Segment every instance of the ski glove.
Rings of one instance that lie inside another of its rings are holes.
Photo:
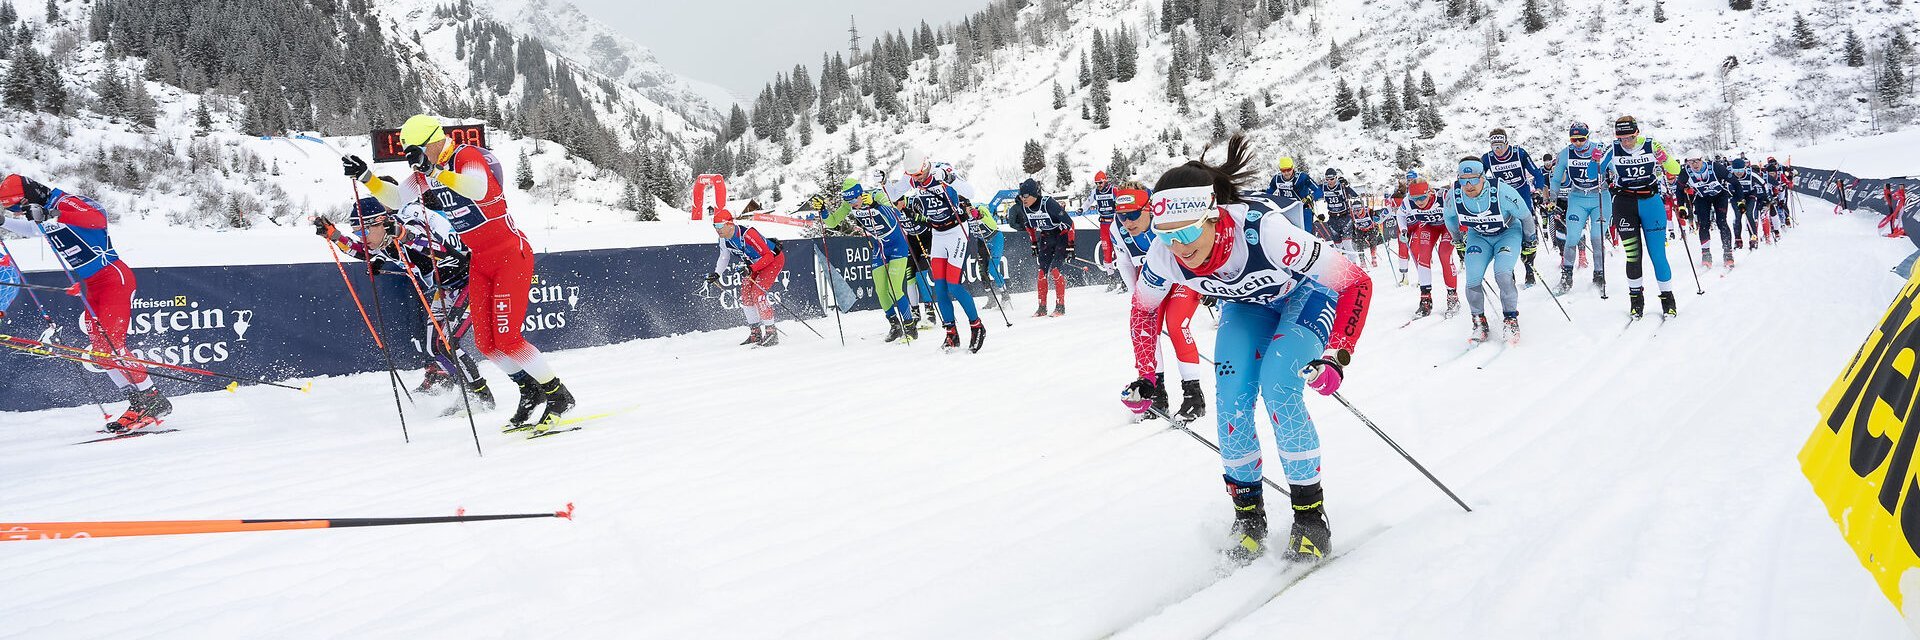
[[[367,183],[373,179],[368,163],[358,156],[349,155],[342,158],[342,163],[344,171],[344,175],[358,182]]]
[[[408,166],[415,172],[423,174],[431,174],[438,168],[428,157],[426,150],[420,145],[407,146],[404,152]]]
[[[825,199],[819,196],[815,196],[810,199],[809,204],[812,210],[824,212],[826,208]]]
[[[325,218],[315,216],[313,220],[316,235],[331,240],[335,238],[338,234],[334,224]]]
[[[1327,349],[1320,358],[1310,361],[1299,373],[1307,381],[1307,386],[1322,395],[1331,395],[1337,392],[1342,384],[1344,367],[1350,362],[1350,352],[1343,349]]]
[[[1143,377],[1131,383],[1122,392],[1122,403],[1136,414],[1145,414],[1150,407],[1158,407],[1164,412],[1167,403],[1165,391],[1160,381],[1160,373],[1151,378]]]
[[[1038,241],[1030,241],[1030,247],[1031,251],[1036,254],[1038,253]]]
[[[1524,256],[1532,256],[1537,250],[1537,246],[1535,240],[1527,239],[1522,241],[1522,247],[1521,254]]]
[[[38,224],[47,222],[53,217],[42,205],[36,204],[28,204],[23,207],[23,213],[26,218]]]

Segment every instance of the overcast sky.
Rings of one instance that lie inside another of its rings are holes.
[[[749,104],[764,84],[796,64],[804,64],[817,81],[822,52],[847,50],[849,16],[856,18],[864,50],[881,32],[916,27],[922,19],[932,25],[956,20],[987,6],[987,0],[951,0],[944,2],[919,2],[895,0],[705,0],[636,3],[631,0],[572,0],[581,10],[652,50],[667,67],[683,76],[721,86]]]

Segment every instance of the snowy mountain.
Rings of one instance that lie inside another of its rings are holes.
[[[425,0],[289,0],[241,10],[179,0],[131,3],[112,0],[60,0],[0,7],[0,70],[8,84],[0,116],[2,172],[20,172],[102,200],[124,224],[222,229],[295,225],[309,213],[333,213],[349,201],[334,158],[336,151],[369,154],[368,132],[422,111],[490,125],[489,143],[508,171],[517,211],[561,225],[657,217],[656,203],[684,200],[690,150],[710,139],[718,114],[691,84],[662,69],[644,48],[589,22],[568,3],[550,0],[493,5]],[[563,38],[559,23],[534,19],[538,14],[566,21],[595,37],[584,43]],[[262,138],[316,133],[326,145]],[[523,164],[531,186],[519,186]]]
[[[1007,189],[1030,173],[1022,166],[1024,142],[1037,140],[1044,149],[1043,183],[1082,190],[1094,170],[1120,167],[1119,173],[1148,178],[1237,129],[1252,132],[1265,168],[1281,155],[1294,155],[1318,171],[1332,165],[1354,172],[1360,184],[1381,185],[1405,167],[1446,174],[1460,155],[1481,153],[1489,130],[1504,126],[1520,144],[1542,155],[1563,146],[1566,125],[1577,118],[1603,135],[1612,116],[1634,114],[1658,140],[1707,152],[1769,149],[1913,126],[1911,81],[1901,80],[1893,103],[1875,86],[1890,58],[1911,79],[1914,59],[1909,33],[1917,21],[1912,7],[1880,0],[1774,0],[1740,12],[1723,0],[1477,2],[1241,0],[1048,0],[1040,2],[999,2],[964,22],[921,33],[886,34],[847,69],[852,91],[818,91],[849,103],[814,102],[795,118],[770,120],[783,131],[742,137],[731,154],[793,161],[752,165],[742,183],[763,193],[777,183],[789,202],[810,191],[823,174],[890,166],[911,145],[957,165],[978,185]],[[1390,91],[1401,108],[1408,94],[1442,124],[1435,128],[1419,110],[1403,116],[1398,126],[1369,122],[1390,112],[1382,96]],[[1101,81],[1102,71],[1118,76],[1102,57],[1138,56],[1132,79]],[[1343,84],[1355,95],[1353,118],[1336,118],[1337,97]],[[1528,13],[1538,11],[1540,29],[1528,31]],[[1100,50],[1118,37],[1126,52]],[[837,132],[819,123],[824,109]]]

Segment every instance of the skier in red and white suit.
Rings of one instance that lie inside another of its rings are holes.
[[[1207,371],[1201,364],[1191,328],[1192,317],[1201,301],[1201,295],[1185,285],[1173,285],[1160,309],[1165,335],[1171,342],[1182,381],[1183,401],[1175,416],[1182,420],[1193,420],[1206,414],[1204,394],[1199,383]],[[1112,263],[1129,293],[1138,289],[1139,273],[1155,237],[1152,227],[1153,219],[1147,208],[1149,193],[1139,189],[1123,189],[1115,192],[1115,222],[1106,230],[1108,242],[1115,248],[1116,260]],[[1164,389],[1164,380],[1156,373],[1156,384]],[[1163,411],[1167,407],[1155,407]]]
[[[736,224],[733,214],[721,208],[711,218],[720,246],[714,269],[708,276],[709,283],[718,284],[723,276],[735,270],[740,272],[740,306],[751,328],[749,337],[740,344],[757,344],[761,346],[775,346],[778,342],[778,331],[774,324],[775,314],[767,295],[784,268],[785,258],[776,242],[770,242],[756,229]],[[744,261],[738,268],[730,265],[736,255]]]
[[[534,253],[524,234],[514,226],[504,195],[504,171],[491,152],[481,147],[455,143],[447,137],[437,118],[417,114],[403,125],[400,134],[412,175],[395,186],[375,179],[364,160],[352,155],[342,159],[348,176],[366,185],[369,191],[389,208],[397,209],[417,199],[428,208],[445,216],[471,252],[468,293],[476,347],[487,359],[502,368],[520,387],[520,402],[505,431],[516,431],[532,427],[538,434],[549,430],[576,403],[570,391],[556,376],[540,351],[521,336],[534,269]],[[531,420],[533,410],[545,406],[539,420]]]

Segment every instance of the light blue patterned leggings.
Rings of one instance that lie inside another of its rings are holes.
[[[1320,438],[1303,402],[1304,384],[1298,371],[1325,350],[1335,301],[1331,291],[1308,282],[1288,296],[1267,305],[1238,302],[1223,303],[1215,350],[1218,437],[1226,476],[1244,484],[1257,484],[1262,476],[1262,457],[1254,411],[1256,398],[1262,399],[1276,438],[1282,469],[1290,485],[1317,484],[1320,476]]]

